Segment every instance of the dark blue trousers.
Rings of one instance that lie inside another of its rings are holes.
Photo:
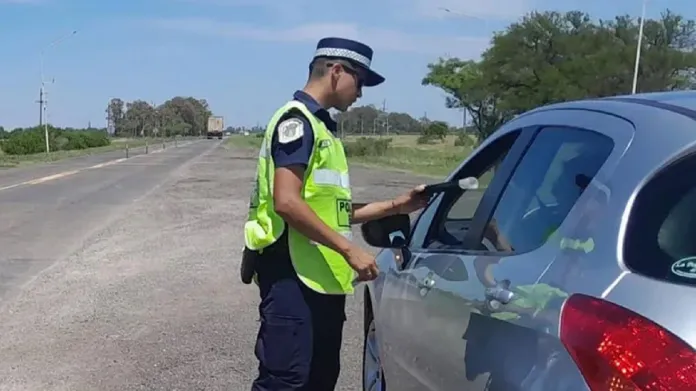
[[[258,376],[252,386],[252,391],[333,391],[340,372],[340,356],[343,326],[345,321],[345,295],[326,295],[318,293],[305,286],[297,277],[287,254],[283,254],[272,259],[264,259],[257,267],[261,301],[259,308],[261,321],[256,344],[255,353],[259,363]]]

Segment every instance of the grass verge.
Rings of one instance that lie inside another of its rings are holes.
[[[428,176],[439,177],[447,175],[463,161],[472,151],[471,147],[454,146],[455,137],[451,136],[440,142],[422,145],[417,143],[418,136],[410,135],[389,136],[392,140],[388,148],[380,153],[370,153],[362,155],[354,155],[349,157],[350,162],[365,166],[410,172]],[[238,135],[231,135],[226,142],[230,146],[259,149],[262,139],[253,135],[246,136]],[[357,142],[358,137],[348,137],[345,141],[346,145]],[[374,139],[377,143],[383,137],[375,137]]]
[[[126,145],[130,148],[135,148],[143,146],[147,143],[154,146],[161,144],[162,139],[116,139],[112,140],[111,144],[106,146],[79,150],[61,151],[50,152],[49,154],[42,153],[27,155],[6,155],[0,149],[0,168],[9,168],[40,163],[48,163],[70,158],[92,155],[118,150],[124,150]],[[166,142],[173,142],[171,139]]]

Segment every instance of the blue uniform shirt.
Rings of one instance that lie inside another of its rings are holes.
[[[310,123],[300,111],[291,111],[282,117],[273,133],[271,145],[271,155],[274,161],[275,167],[287,167],[293,165],[300,165],[306,168],[309,162],[313,146],[314,140],[313,130]],[[296,91],[293,96],[294,100],[301,102],[306,105],[308,109],[324,123],[331,132],[336,133],[337,126],[336,122],[332,119],[329,112],[323,108],[309,95],[302,91]],[[278,143],[278,126],[281,122],[291,118],[295,118],[303,122],[304,128],[303,137],[285,144]]]

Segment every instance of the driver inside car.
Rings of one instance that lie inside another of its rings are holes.
[[[556,232],[565,218],[576,203],[579,198],[589,185],[599,168],[594,166],[592,162],[601,160],[595,158],[593,153],[582,152],[577,156],[572,158],[563,163],[562,171],[557,180],[552,184],[551,193],[556,200],[556,204],[551,211],[551,214],[547,214],[548,221],[546,225],[547,229],[544,239],[544,243]],[[541,208],[550,208],[545,205]]]
[[[582,172],[587,166],[588,157],[579,155],[563,163],[562,171],[552,186],[551,193],[556,201],[555,206],[541,206],[540,211],[546,209],[549,213],[539,214],[539,219],[533,222],[543,225],[537,227],[545,229],[545,233],[540,239],[544,244],[553,235],[585,189],[591,181],[591,177]],[[515,286],[516,297],[510,304],[505,306],[505,311],[493,314],[491,316],[502,319],[517,319],[521,316],[538,316],[553,298],[562,298],[567,296],[564,292],[547,284],[533,284]],[[493,287],[497,284],[491,268],[505,258],[499,257],[484,256],[475,258],[474,265],[477,276],[482,284],[487,287]],[[492,217],[484,232],[484,240],[490,241],[498,252],[514,252],[514,247],[498,227],[496,219]],[[525,230],[534,232],[532,227],[524,226]],[[532,243],[525,243],[522,247],[528,248]]]

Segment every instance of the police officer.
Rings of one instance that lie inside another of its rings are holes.
[[[336,136],[337,127],[328,111],[331,107],[344,112],[361,96],[362,88],[380,85],[385,79],[370,68],[373,52],[371,48],[356,41],[339,38],[323,38],[317,45],[306,86],[272,116],[260,151],[255,188],[252,193],[249,216],[245,229],[245,253],[252,252],[258,257],[255,267],[255,280],[259,287],[261,300],[259,308],[261,320],[255,350],[259,363],[258,375],[252,386],[253,391],[307,390],[329,391],[334,389],[340,372],[340,355],[346,296],[353,293],[354,271],[360,281],[373,280],[378,274],[374,256],[351,242],[351,225],[398,213],[410,213],[424,206],[427,200],[420,186],[393,200],[353,206],[347,162],[342,143]]]

